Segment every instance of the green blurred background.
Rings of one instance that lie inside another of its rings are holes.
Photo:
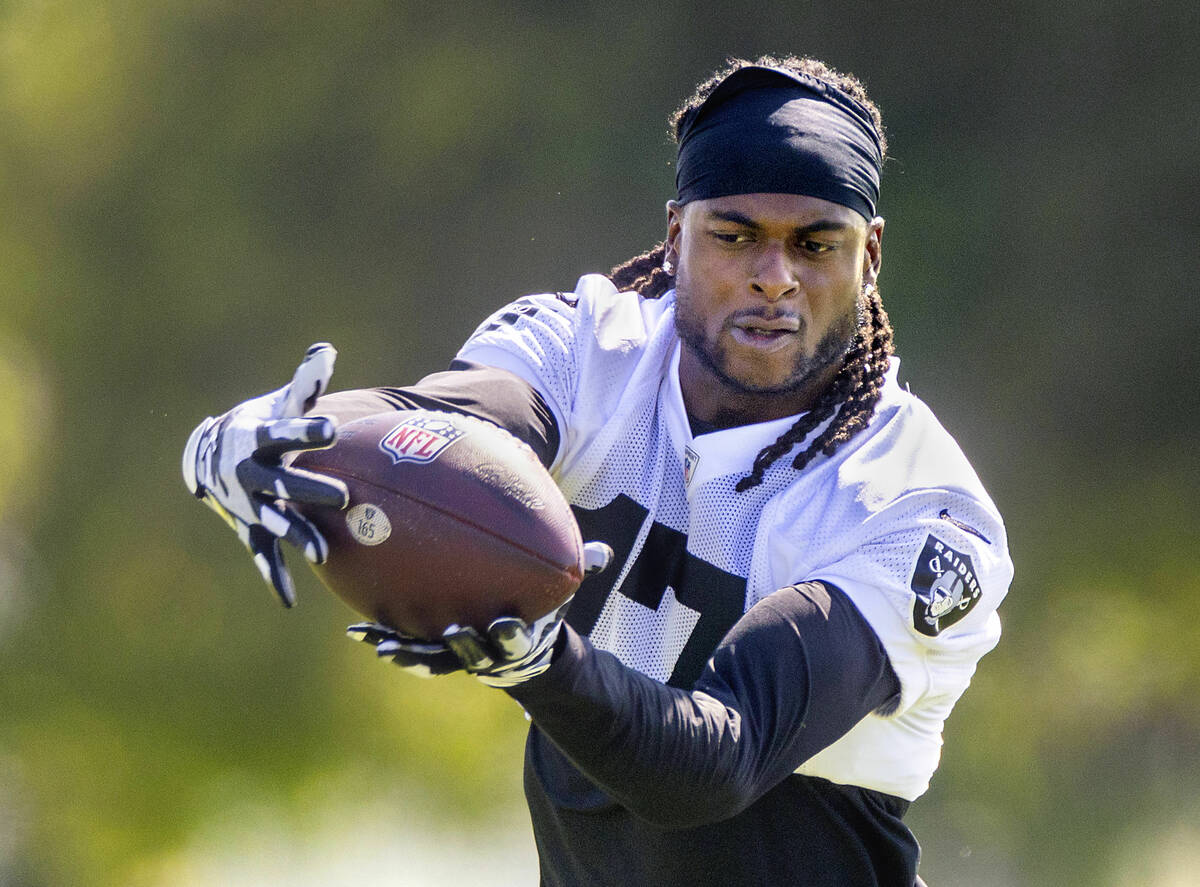
[[[0,877],[2,887],[423,884],[483,875],[495,885],[536,882],[519,776],[524,719],[514,704],[466,679],[420,682],[387,670],[341,633],[353,614],[323,591],[295,556],[301,607],[282,612],[227,529],[183,491],[177,456],[198,419],[284,382],[309,342],[327,338],[342,352],[334,387],[408,382],[447,363],[462,338],[495,306],[523,292],[563,289],[661,240],[674,174],[665,116],[725,55],[801,52],[859,74],[883,109],[892,146],[880,209],[888,219],[882,292],[896,327],[904,377],[962,443],[1007,518],[1018,574],[1003,610],[1007,633],[948,724],[942,769],[909,818],[926,851],[922,871],[931,885],[1185,885],[1200,871],[1200,659],[1197,470],[1196,153],[1199,15],[1195,3],[830,4],[460,3],[7,0],[0,5]]]

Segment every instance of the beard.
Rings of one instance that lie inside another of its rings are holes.
[[[719,338],[710,338],[705,331],[702,317],[694,310],[686,293],[677,289],[676,298],[675,328],[681,340],[702,364],[733,392],[761,395],[783,395],[801,392],[811,387],[815,381],[826,375],[831,368],[842,364],[855,341],[856,334],[863,324],[865,307],[863,298],[856,299],[853,307],[837,320],[819,341],[811,353],[798,353],[788,373],[776,383],[761,385],[749,380],[732,375],[729,369],[730,362],[726,347]],[[798,335],[803,335],[804,327],[802,320]]]

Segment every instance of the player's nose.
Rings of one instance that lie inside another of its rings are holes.
[[[750,281],[750,287],[753,292],[771,302],[795,295],[799,288],[797,276],[783,245],[767,244],[757,258]]]

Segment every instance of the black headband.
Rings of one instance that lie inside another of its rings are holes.
[[[818,78],[777,68],[753,65],[738,69],[722,80],[700,106],[684,115],[679,124],[676,181],[679,202],[738,194],[757,193],[801,194],[825,199],[851,208],[871,221],[878,201],[882,154],[878,135],[869,111],[847,94]]]

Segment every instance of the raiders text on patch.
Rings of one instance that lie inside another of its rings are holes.
[[[932,638],[964,617],[981,597],[981,591],[972,561],[969,556],[952,548],[931,534],[927,539],[916,565],[911,581],[911,587],[916,595],[913,612],[914,627],[919,632]]]
[[[391,429],[379,443],[380,448],[392,458],[394,462],[409,461],[426,463],[435,460],[445,448],[466,433],[446,420],[425,416],[419,416],[407,420]]]

